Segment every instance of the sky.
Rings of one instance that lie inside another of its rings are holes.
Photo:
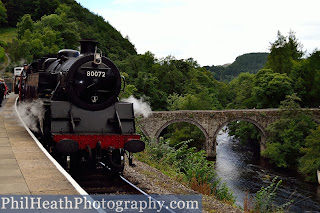
[[[152,52],[159,59],[169,56],[173,56],[177,59],[185,59],[192,58],[202,66],[221,65],[234,62],[236,57],[246,53],[257,52],[269,52],[270,43],[276,40],[278,30],[282,35],[287,36],[290,30],[294,31],[297,38],[307,53],[312,53],[320,45],[320,0],[306,0],[302,1],[294,0],[75,0],[84,7],[101,16],[125,37],[127,36],[134,45],[139,54],[143,54],[148,51]]]

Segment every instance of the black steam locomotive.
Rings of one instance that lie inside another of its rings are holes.
[[[20,101],[40,99],[44,109],[43,115],[38,121],[43,145],[51,152],[61,164],[72,170],[84,163],[95,167],[100,163],[112,171],[123,172],[125,154],[128,154],[130,165],[132,161],[132,153],[143,151],[145,146],[136,133],[133,104],[118,101],[118,96],[121,90],[122,78],[114,63],[97,51],[97,42],[93,40],[80,40],[81,51],[66,49],[60,50],[56,58],[43,57],[31,63],[21,75],[20,88]]]

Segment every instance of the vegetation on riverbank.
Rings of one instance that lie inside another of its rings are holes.
[[[144,152],[136,154],[137,159],[150,165],[158,169],[170,177],[182,183],[203,194],[214,196],[218,199],[234,205],[235,199],[232,193],[225,183],[222,183],[220,179],[216,175],[214,168],[214,162],[207,161],[206,158],[205,151],[199,151],[198,153],[194,147],[190,148],[188,146],[189,141],[185,141],[181,142],[174,147],[169,145],[170,141],[161,139],[158,143],[144,139],[146,144],[146,148]]]
[[[265,187],[263,187],[258,191],[253,199],[248,198],[248,193],[244,201],[244,211],[247,213],[272,213],[276,212],[278,213],[285,212],[289,212],[290,206],[294,201],[294,200],[289,198],[288,201],[279,206],[275,204],[276,197],[278,189],[282,182],[282,180],[278,180],[278,177],[276,177],[272,180],[271,180],[269,185]]]

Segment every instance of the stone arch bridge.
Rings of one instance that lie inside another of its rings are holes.
[[[196,110],[188,111],[190,110],[176,111],[159,111],[153,112],[146,118],[139,119],[137,123],[145,135],[152,140],[157,140],[163,130],[171,124],[181,122],[187,122],[195,125],[202,131],[206,138],[206,141],[204,147],[209,158],[210,157],[216,157],[216,138],[218,133],[224,126],[233,121],[247,121],[254,124],[261,132],[260,151],[266,150],[266,140],[268,136],[266,129],[270,124],[280,118],[281,114],[281,110],[277,109],[243,109],[241,110]],[[302,110],[310,112],[314,120],[318,123],[320,123],[320,109],[304,109]]]

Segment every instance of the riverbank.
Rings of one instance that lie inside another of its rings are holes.
[[[162,173],[158,170],[144,163],[134,159],[133,163],[137,166],[131,167],[128,165],[125,166],[124,176],[141,188],[150,194],[157,194],[161,195],[165,194],[169,194],[188,195],[197,194],[199,193],[187,187],[182,184],[175,181]],[[224,212],[233,213],[239,213],[243,212],[243,211],[216,199],[211,196],[207,196],[203,195],[202,204],[203,208],[202,212],[217,212],[226,213]]]
[[[228,187],[233,191],[236,198],[236,205],[243,206],[243,201],[247,194],[252,197],[263,187],[268,186],[273,178],[277,176],[279,180],[281,179],[282,183],[277,191],[276,199],[275,200],[277,205],[281,205],[292,199],[295,201],[290,205],[289,212],[320,212],[320,187],[317,183],[313,184],[305,182],[302,178],[293,173],[289,173],[283,170],[273,168],[260,157],[257,158],[255,153],[249,149],[244,149],[241,144],[226,132],[221,132],[217,138],[218,145],[217,148],[216,171],[221,180],[227,183]]]

